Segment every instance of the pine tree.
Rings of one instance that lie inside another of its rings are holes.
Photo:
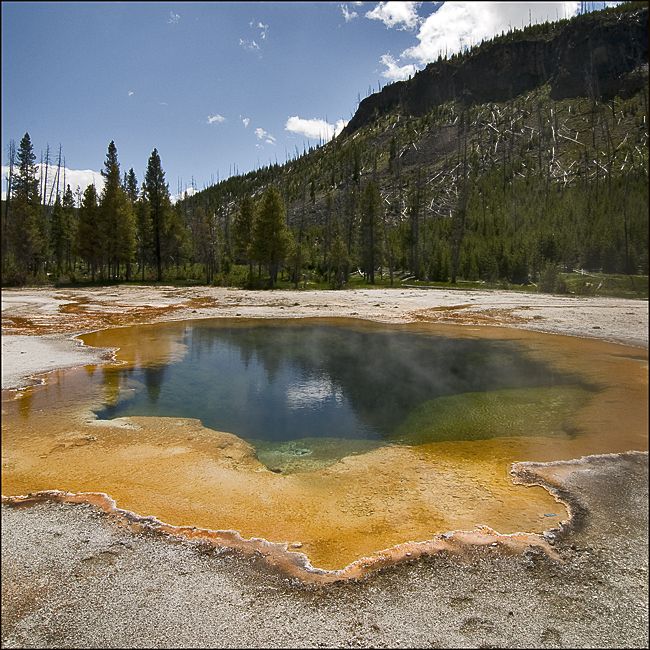
[[[198,260],[204,265],[206,277],[206,284],[211,284],[213,280],[217,265],[218,230],[214,213],[208,213],[201,205],[195,211],[197,247]]]
[[[109,277],[113,275],[112,268],[115,258],[115,244],[117,227],[115,199],[120,188],[120,167],[117,157],[117,149],[112,139],[109,144],[102,172],[104,179],[104,188],[99,200],[99,220],[98,227],[101,246],[101,261],[99,265],[100,275],[104,276],[104,265],[107,264]]]
[[[34,279],[39,273],[46,258],[47,248],[46,229],[40,205],[39,184],[36,165],[36,159],[29,134],[25,133],[19,145],[17,156],[17,166],[12,185],[12,208],[10,221],[7,225],[8,233],[10,239],[9,246],[15,265],[17,274],[21,279],[30,276]]]
[[[75,197],[68,183],[64,194],[62,203],[64,230],[65,234],[64,241],[65,268],[68,273],[72,270],[73,264],[74,243],[77,229],[77,216],[75,208]]]
[[[155,147],[150,156],[145,176],[145,196],[149,205],[149,209],[152,227],[153,251],[153,257],[156,264],[157,280],[162,281],[162,273],[164,249],[164,241],[169,225],[171,206],[168,186],[165,182],[165,178],[158,152]]]
[[[125,271],[125,278],[127,281],[131,279],[132,269],[132,264],[135,257],[136,245],[136,227],[134,209],[129,199],[124,191],[121,189],[117,196],[116,207],[116,233],[115,256],[117,277],[120,277],[120,267],[123,263]]]
[[[340,289],[344,286],[348,271],[349,261],[345,244],[341,236],[337,233],[332,242],[330,257],[330,266],[332,273],[330,282],[333,289]]]
[[[167,203],[168,217],[163,239],[162,253],[164,262],[175,265],[178,274],[181,266],[189,256],[189,249],[190,245],[188,238],[187,231],[183,222],[180,210],[180,206],[172,206],[167,197]]]
[[[254,212],[254,205],[250,196],[245,195],[241,202],[240,209],[235,215],[233,226],[233,236],[235,247],[236,255],[245,261],[249,266],[249,284],[252,280],[252,257],[251,253],[253,236]]]
[[[104,168],[101,173],[105,180],[104,187],[99,202],[99,229],[101,245],[102,259],[100,266],[100,272],[102,276],[104,264],[108,264],[108,276],[113,278],[114,272],[112,268],[115,262],[117,231],[117,196],[121,188],[119,164],[117,156],[117,150],[113,140],[108,146]]]
[[[299,237],[295,237],[293,233],[289,230],[287,230],[287,248],[286,257],[289,268],[292,281],[295,289],[299,287],[301,272],[305,255],[305,246]]]
[[[125,179],[124,188],[127,195],[132,204],[135,204],[138,199],[138,188],[137,179],[133,168],[130,168],[128,172],[125,175]]]
[[[381,198],[376,183],[371,180],[365,187],[363,192],[361,206],[361,244],[362,260],[366,281],[371,284],[375,284],[375,269],[380,257],[380,250],[381,240],[379,236],[378,228],[381,206]]]
[[[100,264],[103,251],[102,235],[98,227],[100,218],[97,193],[94,185],[89,185],[84,192],[81,205],[79,209],[79,221],[75,241],[76,254],[84,260],[88,266],[93,281],[94,281],[97,269]]]
[[[280,265],[286,256],[288,245],[288,236],[286,224],[285,207],[280,193],[276,187],[271,186],[265,192],[259,205],[253,229],[253,239],[252,256],[260,264],[266,265],[269,273],[271,289],[275,286]]]
[[[149,203],[146,198],[146,189],[143,182],[140,196],[135,204],[136,228],[136,237],[137,259],[139,267],[139,272],[144,283],[145,277],[145,271],[147,264],[152,260],[153,240],[153,231]]]
[[[100,201],[100,226],[103,254],[104,259],[108,266],[108,276],[113,279],[120,278],[120,265],[125,264],[127,279],[130,275],[130,267],[135,251],[135,221],[132,207],[122,186],[116,145],[111,141],[108,147],[104,170],[101,172],[105,179],[105,184]]]
[[[353,165],[352,176],[354,181],[359,187],[361,180],[361,171],[362,167],[361,158],[361,151],[359,146],[355,142],[352,146]]]

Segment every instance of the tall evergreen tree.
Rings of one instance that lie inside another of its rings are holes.
[[[120,266],[124,265],[125,278],[127,281],[131,279],[132,271],[132,264],[135,257],[136,245],[136,227],[134,209],[130,201],[125,192],[122,189],[118,194],[116,204],[116,258],[115,256],[117,277],[120,277]]]
[[[138,188],[137,179],[133,168],[130,168],[128,172],[125,175],[125,179],[124,188],[127,195],[132,204],[135,204],[138,199]]]
[[[372,180],[367,183],[363,191],[361,206],[361,247],[363,268],[366,281],[371,284],[375,284],[375,269],[380,259],[381,241],[379,230],[381,203],[381,198],[376,182]]]
[[[197,252],[198,260],[205,266],[206,285],[212,283],[217,266],[218,229],[214,212],[208,213],[202,206],[198,206],[195,212],[197,245]]]
[[[164,239],[169,226],[171,207],[169,190],[161,164],[161,159],[155,147],[150,156],[145,176],[145,196],[148,202],[152,228],[153,250],[153,255],[156,265],[157,280],[162,281],[163,254],[164,250]]]
[[[11,250],[18,275],[36,277],[41,270],[47,254],[47,248],[46,229],[40,205],[39,182],[35,156],[29,134],[25,133],[20,142],[17,154],[17,168],[13,179],[11,219],[7,226]]]
[[[286,210],[279,190],[272,185],[264,193],[259,205],[253,229],[253,239],[252,256],[259,263],[267,266],[269,274],[271,289],[275,286],[280,265],[283,261],[287,253],[289,241],[286,223]]]
[[[330,283],[333,289],[340,289],[344,286],[348,271],[349,263],[349,259],[346,247],[341,236],[337,233],[333,240],[331,248],[330,260],[331,276]]]
[[[105,180],[104,186],[99,202],[99,227],[102,252],[102,261],[100,265],[100,272],[103,276],[103,267],[107,263],[109,277],[113,276],[112,266],[115,260],[117,232],[117,212],[118,194],[121,189],[120,169],[117,154],[117,148],[112,140],[108,146],[104,168],[101,173]]]
[[[189,256],[189,242],[186,228],[183,222],[180,210],[180,206],[172,206],[167,196],[167,205],[168,217],[164,234],[162,250],[163,262],[175,266],[178,273],[182,264],[186,261]]]
[[[101,260],[103,249],[102,235],[98,227],[100,219],[97,194],[95,186],[91,184],[84,191],[79,213],[79,221],[75,239],[75,252],[87,263],[93,282],[95,279],[96,272]]]
[[[115,143],[111,141],[108,147],[104,170],[101,172],[105,179],[105,183],[100,202],[100,210],[102,242],[105,261],[108,265],[108,274],[111,279],[119,279],[121,266],[124,263],[127,279],[130,275],[130,267],[135,251],[135,223],[133,210],[121,183],[120,170]]]
[[[252,279],[252,248],[254,217],[254,206],[253,201],[250,196],[246,195],[242,199],[239,211],[235,215],[233,226],[233,236],[236,256],[248,263],[249,267],[249,284]]]
[[[75,237],[78,223],[75,207],[75,198],[73,193],[69,184],[68,184],[64,193],[62,203],[64,231],[64,246],[65,268],[67,272],[71,271],[73,266],[74,246]]]
[[[151,216],[149,203],[146,198],[146,189],[143,182],[140,195],[135,204],[136,226],[136,236],[137,258],[139,268],[138,270],[143,282],[145,279],[145,271],[146,267],[152,258],[153,240]]]

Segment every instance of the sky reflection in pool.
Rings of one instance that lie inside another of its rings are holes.
[[[579,379],[529,357],[515,341],[457,338],[391,329],[360,330],[323,324],[292,325],[268,324],[245,327],[204,322],[159,331],[157,335],[171,337],[186,350],[168,363],[104,368],[105,382],[122,386],[114,401],[96,413],[102,419],[133,415],[199,418],[206,427],[231,432],[260,446],[318,439],[365,441],[377,444],[413,442],[413,433],[417,433],[417,442],[511,435],[539,434],[539,416],[555,409],[560,417],[575,400],[584,399],[587,386]],[[488,421],[501,419],[504,426],[482,426],[482,415]],[[309,446],[288,446],[295,453],[309,453]],[[438,414],[445,422],[423,427],[423,421],[436,423]],[[513,417],[522,424],[517,428],[507,421]],[[450,419],[460,424],[450,427]]]

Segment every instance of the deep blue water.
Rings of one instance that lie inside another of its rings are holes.
[[[377,440],[389,437],[411,412],[424,402],[443,396],[511,388],[542,387],[576,383],[576,378],[563,375],[546,365],[528,358],[516,342],[453,338],[386,328],[356,329],[325,324],[230,326],[210,321],[189,323],[184,329],[159,327],[159,336],[174,336],[188,346],[184,358],[166,364],[128,369],[118,367],[104,370],[104,382],[123,386],[117,401],[97,412],[100,419],[132,415],[146,415],[199,418],[208,428],[231,432],[245,439],[276,443],[307,438],[339,438]]]

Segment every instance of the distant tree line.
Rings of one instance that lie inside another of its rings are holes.
[[[30,136],[26,132],[17,149],[11,145],[7,195],[2,216],[3,245],[2,254],[3,284],[40,283],[52,277],[55,281],[65,278],[110,281],[134,279],[138,273],[143,279],[146,267],[154,267],[157,280],[162,280],[162,269],[172,260],[182,242],[183,230],[171,205],[168,186],[165,182],[158,152],[154,149],[149,159],[144,181],[139,189],[133,168],[121,176],[116,145],[110,141],[102,174],[105,184],[99,195],[93,183],[75,197],[69,184],[56,197],[52,206],[47,204],[40,188],[39,174]]]
[[[475,158],[461,156],[457,195],[446,217],[426,215],[432,194],[420,174],[409,176],[390,200],[382,197],[382,177],[367,160],[373,153],[348,146],[338,153],[342,171],[336,192],[300,166],[303,156],[293,163],[293,174],[276,165],[230,179],[173,205],[158,151],[153,149],[140,187],[133,169],[121,175],[116,145],[109,143],[103,168],[104,186],[99,194],[94,184],[75,194],[68,184],[48,207],[41,196],[39,176],[30,136],[25,133],[11,161],[7,195],[2,212],[2,278],[4,286],[52,282],[188,281],[197,283],[265,287],[276,287],[280,275],[297,287],[307,278],[334,288],[344,287],[351,273],[363,275],[365,281],[373,285],[379,276],[392,283],[395,277],[453,283],[459,279],[517,283],[541,280],[553,272],[577,267],[614,273],[648,273],[648,179],[644,166],[625,174],[567,185],[550,185],[542,174],[515,175],[496,166],[477,174]],[[386,171],[392,178],[398,173],[394,144],[388,150]],[[291,220],[287,215],[287,203],[292,206]]]
[[[174,278],[187,278],[200,266],[203,270],[204,281],[209,284],[230,261],[219,247],[226,236],[215,215],[200,207],[191,213],[173,206],[158,151],[154,148],[148,161],[145,177],[139,188],[133,168],[122,176],[115,142],[109,143],[103,170],[104,186],[100,194],[92,183],[76,199],[69,184],[50,208],[45,204],[30,135],[26,132],[17,149],[11,144],[7,196],[2,214],[2,272],[4,285],[47,282],[49,277],[57,281],[99,281],[164,280],[172,268]],[[259,277],[264,267],[271,287],[275,285],[280,269],[287,259],[294,244],[286,222],[286,211],[280,192],[271,185],[256,204],[245,196],[232,225],[233,248],[248,267],[248,283],[254,278],[253,265],[257,264]]]

